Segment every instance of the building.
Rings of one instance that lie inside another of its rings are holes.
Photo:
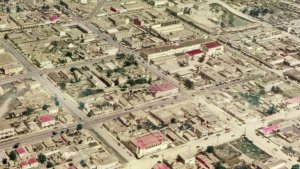
[[[152,85],[147,89],[157,98],[162,97],[173,96],[177,94],[178,92],[178,88],[174,86],[170,83],[166,82],[167,83],[155,84],[157,85]]]
[[[200,49],[196,49],[194,50],[193,50],[186,52],[186,56],[189,58],[194,59],[198,59],[202,57],[203,55],[204,57],[204,51],[203,51]]]
[[[178,156],[179,160],[183,162],[185,164],[195,165],[196,161],[196,160],[193,154],[186,152],[184,153],[178,154]]]
[[[27,153],[24,147],[20,147],[15,150],[16,152],[20,158],[23,158]],[[26,163],[28,163],[26,162]],[[25,163],[24,163],[25,164]],[[26,165],[25,165],[26,166]]]
[[[34,168],[38,166],[39,163],[38,163],[37,159],[33,157],[34,158],[30,158],[28,161],[28,162],[30,166],[30,167]]]
[[[36,158],[31,158],[26,161],[19,162],[21,163],[19,164],[21,168],[22,169],[27,169],[34,168],[38,167],[38,162]]]
[[[23,66],[16,61],[11,54],[4,52],[0,52],[0,71],[1,69],[4,73],[5,74],[9,75],[14,74],[21,73],[23,70]]]
[[[155,132],[144,136],[132,139],[131,142],[133,151],[134,151],[138,158],[140,158],[146,155],[148,155],[162,150],[167,149],[171,142],[167,138],[166,136],[159,132]]]
[[[55,118],[51,115],[43,115],[39,116],[37,120],[40,126],[43,127],[47,127],[53,125],[55,125]]]
[[[224,51],[224,47],[218,42],[211,42],[203,44],[203,48],[206,52],[206,56],[215,56],[223,53]]]
[[[141,56],[145,58],[149,61],[155,58],[157,58],[172,55],[180,53],[185,53],[189,51],[195,50],[201,48],[201,44],[205,42],[205,40],[203,39],[196,39],[194,40],[186,41],[179,44],[175,44],[158,47],[147,49],[142,50],[141,52]]]
[[[153,168],[154,169],[170,169],[170,167],[169,167],[164,163],[160,163],[156,164]]]
[[[27,169],[31,168],[29,163],[27,161],[23,161],[19,163],[19,164],[21,168],[22,169]]]
[[[300,96],[296,96],[296,97],[291,98],[287,100],[286,99],[287,107],[290,108],[296,107],[300,105]]]
[[[0,119],[1,123],[0,124],[0,140],[8,138],[14,136],[15,134],[14,128],[12,128],[8,122],[4,119]]]
[[[168,0],[150,0],[149,3],[154,6],[160,6],[168,4]]]

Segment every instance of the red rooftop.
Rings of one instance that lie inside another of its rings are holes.
[[[152,146],[154,145],[158,145],[166,141],[167,139],[162,133],[156,132],[154,133],[153,133],[137,138],[132,140],[131,142],[137,147],[141,149],[147,148]]]
[[[160,83],[162,84],[153,85],[148,88],[150,91],[150,92],[154,93],[163,92],[161,91],[166,91],[176,88],[170,83]]]
[[[191,51],[186,52],[188,55],[193,57],[194,56],[202,53],[204,52],[200,49],[196,49]]]
[[[42,115],[38,117],[38,121],[41,123],[49,122],[54,120],[54,117],[50,115]]]
[[[223,46],[218,42],[208,42],[210,43],[206,43],[205,45],[208,49],[215,48],[221,46]]]

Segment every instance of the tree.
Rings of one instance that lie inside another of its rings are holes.
[[[4,164],[4,165],[8,163],[8,162],[7,158],[3,158],[2,160],[2,164]]]
[[[272,104],[267,111],[268,114],[270,115],[275,114],[277,110],[276,106]]]
[[[209,153],[213,153],[214,151],[214,146],[207,146],[206,152]]]
[[[221,163],[217,163],[215,166],[215,169],[226,169]]]
[[[265,95],[265,93],[266,93],[264,89],[262,89],[259,91],[259,95]]]
[[[16,8],[16,12],[22,12],[22,10],[17,4]]]
[[[47,162],[47,163],[46,167],[49,168],[55,167],[53,166],[55,165],[51,162]]]
[[[68,57],[72,57],[74,55],[69,51],[67,52],[66,52],[65,56]]]
[[[42,106],[42,110],[47,110],[50,106],[51,105],[45,104]]]
[[[64,82],[62,82],[58,84],[62,90],[65,90],[66,88],[66,83]]]
[[[81,102],[79,103],[79,107],[82,111],[85,107],[85,103],[84,102]]]
[[[34,110],[34,109],[28,107],[23,113],[22,111],[22,115],[28,116],[31,115]]]
[[[88,112],[87,116],[90,117],[94,114],[90,111],[91,112]]]
[[[229,22],[228,20],[229,25],[233,26],[234,21],[234,17],[232,13],[229,15]]]
[[[4,36],[4,39],[7,40],[9,38],[7,32]]]
[[[11,160],[15,161],[17,158],[16,152],[15,151],[11,151],[9,155],[10,160]]]
[[[199,58],[199,62],[204,62],[205,60],[205,56],[201,56],[203,57]]]
[[[71,67],[70,70],[72,72],[76,71],[74,70],[79,70],[75,67]]]
[[[81,123],[79,123],[76,128],[78,130],[76,131],[82,130],[83,126]]]
[[[47,159],[45,155],[43,154],[39,154],[38,156],[38,160],[41,164],[42,163],[46,162]]]
[[[271,91],[275,93],[280,93],[280,88],[277,86],[272,86]]]
[[[86,167],[87,166],[84,160],[80,160],[80,163],[82,167]]]
[[[11,10],[8,6],[6,9],[7,13],[10,13],[11,11]]]
[[[300,169],[300,165],[298,164],[294,164],[296,165],[293,165],[291,169]]]
[[[187,88],[192,89],[194,89],[194,82],[189,79],[186,79],[184,84]]]
[[[93,91],[92,90],[88,88],[89,89],[84,89],[86,90],[82,91],[83,96],[89,96],[93,94]]]
[[[171,118],[171,123],[176,123],[176,119],[175,118]]]

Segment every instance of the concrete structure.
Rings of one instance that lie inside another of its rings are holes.
[[[151,154],[162,150],[167,149],[171,142],[166,137],[166,136],[159,132],[155,132],[144,136],[132,139],[131,141],[132,147],[133,145],[133,150],[137,156],[139,158],[143,157],[143,156]]]
[[[23,71],[23,66],[18,63],[13,57],[11,54],[4,52],[0,52],[0,71],[1,69],[4,73],[5,74],[15,74],[19,73]]]
[[[1,123],[0,124],[0,140],[5,139],[11,137],[15,135],[15,131],[14,130],[10,125],[5,119],[0,119]]]
[[[185,164],[195,165],[196,159],[194,155],[190,153],[187,152],[185,153],[178,154],[179,159]]]

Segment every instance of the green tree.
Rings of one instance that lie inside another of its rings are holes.
[[[55,165],[51,162],[47,162],[47,163],[46,167],[49,168],[55,167],[53,166]]]
[[[176,119],[175,118],[171,118],[170,122],[171,120],[171,123],[176,123]]]
[[[16,8],[16,12],[22,12],[22,10],[17,4]]]
[[[4,39],[8,39],[9,38],[7,32],[4,36]]]
[[[9,154],[9,156],[10,160],[11,160],[15,161],[17,158],[16,152],[15,151],[11,151]]]
[[[209,153],[213,153],[214,151],[214,146],[207,146],[206,152]]]
[[[79,70],[75,67],[71,67],[70,70],[72,72],[76,71],[74,70]]]
[[[79,103],[79,107],[82,111],[85,107],[85,103],[84,102],[81,102]]]
[[[262,95],[260,96],[265,95],[265,93],[266,93],[264,89],[262,89],[259,91],[259,95]]]
[[[276,106],[272,104],[267,111],[268,114],[270,115],[275,114],[277,110]]]
[[[62,90],[65,90],[66,88],[66,83],[64,82],[62,82],[58,84]]]
[[[87,166],[84,160],[80,160],[80,163],[82,167],[86,167]]]
[[[28,107],[22,114],[23,115],[27,116],[31,115],[34,110],[34,109]]]
[[[45,155],[41,153],[41,154],[38,155],[38,160],[41,164],[42,163],[46,162],[47,159]]]
[[[280,93],[281,90],[280,89],[278,86],[272,86],[271,91],[275,93]]]
[[[78,131],[81,130],[82,130],[83,126],[81,123],[79,123],[76,128]]]
[[[215,169],[226,169],[221,163],[217,163],[215,166]]]
[[[86,90],[82,91],[82,95],[85,96],[89,96],[93,94],[93,91],[92,90],[88,88],[89,89],[84,89]]]
[[[74,55],[69,51],[67,52],[66,52],[65,56],[68,57],[72,57]]]
[[[194,82],[189,79],[186,79],[184,84],[187,88],[192,89],[194,89]]]
[[[300,169],[300,165],[298,164],[294,164],[296,165],[293,165],[291,169]]]
[[[42,106],[42,110],[47,110],[50,106],[51,105],[45,104]]]
[[[11,10],[8,6],[6,9],[7,14],[8,13],[12,12],[11,11]]]

